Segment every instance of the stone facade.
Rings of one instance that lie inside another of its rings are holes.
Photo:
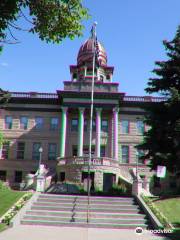
[[[87,179],[88,163],[88,154],[90,123],[91,97],[91,89],[93,79],[94,81],[94,106],[92,136],[92,158],[90,161],[90,171],[92,174],[92,180],[95,188],[101,190],[107,190],[106,188],[109,183],[117,183],[120,177],[131,183],[132,179],[129,170],[138,167],[139,174],[144,175],[150,175],[149,170],[145,163],[139,162],[136,147],[143,139],[143,133],[149,128],[143,124],[143,120],[145,113],[143,109],[144,105],[153,104],[163,100],[159,98],[147,97],[136,97],[126,96],[118,90],[118,83],[113,81],[113,67],[107,65],[107,56],[105,50],[98,41],[95,46],[91,37],[81,47],[78,54],[77,65],[70,66],[71,80],[64,82],[64,89],[55,93],[11,93],[11,100],[5,105],[1,105],[0,120],[0,131],[3,133],[5,140],[9,142],[9,150],[5,149],[5,142],[0,152],[0,178],[8,182],[12,185],[20,183],[28,173],[36,172],[39,166],[39,162],[40,156],[36,148],[41,146],[43,149],[41,163],[45,164],[48,168],[57,173],[58,180],[83,184],[84,179]],[[93,75],[92,65],[94,50],[94,45],[98,50],[98,55],[95,59],[95,70]],[[26,129],[22,129],[21,123],[22,117],[26,117],[27,123]],[[23,156],[21,160],[16,157],[19,150]],[[38,123],[42,126],[37,128]],[[55,124],[52,129],[52,124]]]

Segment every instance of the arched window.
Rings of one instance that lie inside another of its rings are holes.
[[[106,75],[106,79],[109,80],[110,80],[110,75],[108,75],[110,74]]]
[[[100,81],[103,82],[104,80],[104,76],[100,75]]]
[[[77,73],[73,73],[73,80],[76,80],[77,78]]]

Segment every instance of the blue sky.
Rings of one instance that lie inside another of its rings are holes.
[[[12,45],[6,45],[0,57],[0,87],[10,91],[26,91],[53,92],[63,88],[63,80],[70,80],[69,65],[76,64],[76,59],[78,51],[81,45],[88,37],[93,21],[98,21],[97,32],[98,39],[102,42],[107,52],[108,58],[108,65],[115,66],[113,81],[120,83],[119,91],[124,92],[128,95],[146,95],[144,89],[154,67],[155,60],[162,60],[166,58],[164,49],[162,43],[162,39],[170,40],[174,37],[178,24],[180,24],[180,0],[152,0],[148,1],[142,0],[84,0],[84,5],[89,8],[92,18],[85,23],[84,36],[76,39],[72,41],[67,39],[60,45],[47,44],[39,40],[37,36],[29,33],[16,33],[22,44]]]

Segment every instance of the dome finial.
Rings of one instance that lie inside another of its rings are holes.
[[[94,22],[92,27],[91,30],[91,39],[92,39],[96,40],[97,36],[96,34],[96,30],[97,22]]]

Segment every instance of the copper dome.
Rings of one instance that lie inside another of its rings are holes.
[[[90,38],[84,42],[80,48],[78,53],[77,62],[78,65],[82,65],[85,63],[83,62],[92,61],[93,55],[93,40],[94,39]],[[100,65],[107,65],[107,55],[105,50],[102,44],[98,41],[97,40],[96,46],[97,58]]]

